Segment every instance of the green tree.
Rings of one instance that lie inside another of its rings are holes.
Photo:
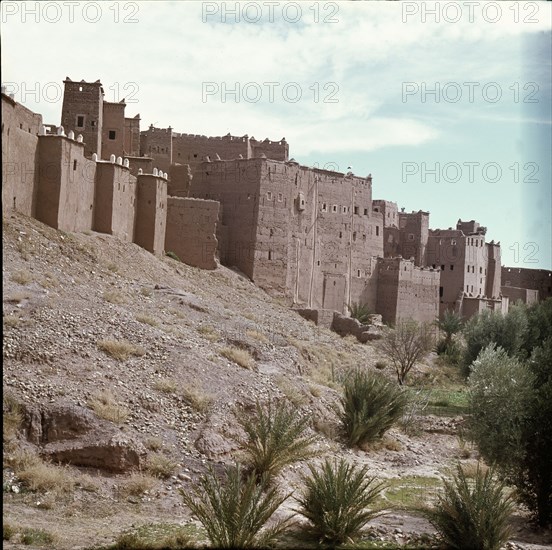
[[[445,333],[444,345],[446,349],[450,348],[453,338],[456,333],[460,332],[463,326],[463,320],[458,314],[451,310],[447,310],[444,314],[442,319],[437,321],[437,325],[441,331]]]

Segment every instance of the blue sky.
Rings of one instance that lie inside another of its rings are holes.
[[[127,99],[127,117],[140,112],[143,129],[151,123],[161,127],[172,126],[176,131],[209,135],[246,135],[277,140],[285,136],[290,145],[290,155],[303,164],[335,167],[344,172],[350,165],[356,175],[373,174],[374,197],[392,200],[407,210],[429,210],[431,228],[454,226],[458,218],[475,219],[488,228],[488,240],[501,241],[503,265],[552,269],[551,118],[551,2],[502,2],[492,5],[482,2],[470,11],[462,1],[438,4],[439,22],[431,12],[435,2],[263,2],[126,2],[80,3],[71,14],[66,3],[49,2],[49,10],[32,13],[35,3],[2,2],[2,80],[18,101],[43,114],[46,122],[60,123],[62,79],[103,81],[107,101]]]

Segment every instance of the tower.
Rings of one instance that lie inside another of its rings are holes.
[[[77,135],[82,133],[85,146],[85,156],[89,157],[96,152],[101,159],[103,116],[103,102],[104,92],[100,80],[91,83],[83,81],[75,82],[68,77],[64,81],[64,93],[61,124],[67,134],[71,130]]]

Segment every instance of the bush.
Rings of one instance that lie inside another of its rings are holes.
[[[255,475],[250,475],[244,480],[239,467],[226,467],[225,474],[226,479],[223,485],[212,468],[200,480],[200,487],[195,489],[193,497],[183,490],[180,490],[184,502],[202,524],[212,545],[219,548],[243,548],[264,547],[289,526],[292,516],[278,522],[270,528],[263,528],[278,508],[290,495],[280,496],[276,489],[267,487],[267,480],[264,476],[258,485]]]
[[[413,320],[408,320],[404,321],[400,321],[395,328],[386,330],[379,345],[381,349],[390,359],[395,369],[398,381],[400,385],[404,384],[406,377],[416,362],[424,358],[431,349],[433,339],[428,327]]]
[[[166,479],[175,473],[177,465],[172,459],[160,453],[155,453],[148,456],[145,468],[149,474],[162,479]]]
[[[131,356],[142,356],[147,352],[143,347],[135,345],[125,340],[105,339],[97,342],[98,348],[119,361],[123,361],[127,359]]]
[[[385,432],[402,416],[407,404],[407,394],[379,373],[360,370],[356,370],[344,380],[344,394],[341,400],[341,408],[339,414],[349,446],[360,446],[382,437]]]
[[[531,359],[526,363],[508,356],[504,350],[488,346],[473,364],[469,381],[471,412],[470,433],[486,461],[495,463],[508,482],[516,486],[520,498],[536,516],[539,524],[545,526],[552,523],[552,437],[552,399],[552,335],[540,346],[534,349]]]
[[[476,548],[484,550],[497,550],[508,541],[509,535],[508,519],[513,508],[510,497],[503,497],[504,483],[496,481],[492,468],[486,471],[477,470],[474,481],[470,481],[459,465],[456,473],[453,477],[453,481],[444,481],[444,494],[440,495],[435,508],[427,513],[429,520],[439,532],[444,542],[448,548],[457,549]]]
[[[181,261],[177,254],[171,251],[167,251],[169,252],[166,252],[166,256],[171,258],[177,261]]]
[[[251,416],[241,413],[236,419],[246,433],[246,440],[238,440],[247,456],[256,478],[260,480],[264,474],[269,479],[276,475],[284,467],[295,462],[309,458],[316,454],[311,445],[316,441],[316,437],[305,434],[309,420],[298,415],[297,409],[284,403],[274,403],[270,402],[264,408],[257,402],[255,406],[255,414]]]
[[[367,323],[370,317],[370,311],[367,305],[359,303],[353,303],[349,305],[350,313],[351,317],[358,320],[361,324]]]
[[[463,331],[466,342],[466,347],[463,360],[464,374],[469,376],[469,367],[483,349],[493,343],[504,349],[509,356],[517,356],[521,359],[525,359],[527,354],[523,346],[528,333],[528,323],[526,307],[522,305],[516,305],[511,308],[507,315],[497,312],[485,311],[471,318],[466,324]]]
[[[130,413],[129,409],[118,403],[116,398],[110,390],[105,390],[95,393],[88,401],[89,406],[99,417],[121,425],[126,421]]]
[[[28,528],[24,528],[22,531],[21,543],[25,545],[42,545],[51,544],[55,542],[55,537],[50,533],[42,529]]]
[[[220,351],[221,355],[233,362],[244,368],[249,369],[253,369],[255,365],[254,359],[250,353],[245,349],[234,347],[227,347]]]
[[[309,464],[310,475],[302,477],[306,487],[301,497],[297,499],[301,507],[298,512],[310,521],[312,534],[320,541],[333,545],[338,545],[350,539],[356,538],[365,524],[378,514],[366,509],[377,497],[384,486],[383,482],[377,483],[374,477],[366,477],[368,466],[358,468],[342,459],[337,463],[326,459],[319,471]]]

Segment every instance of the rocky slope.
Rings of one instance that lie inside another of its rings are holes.
[[[187,490],[208,465],[235,461],[236,412],[273,397],[290,400],[312,420],[321,456],[343,456],[369,465],[374,474],[383,478],[416,480],[431,498],[439,477],[454,460],[473,460],[456,434],[460,419],[424,418],[414,436],[394,429],[381,446],[367,451],[349,451],[331,436],[336,430],[332,405],[338,397],[335,383],[341,372],[355,365],[374,366],[380,358],[375,348],[335,334],[304,320],[284,302],[271,298],[238,273],[223,267],[204,272],[168,258],[157,258],[137,246],[102,234],[65,234],[16,213],[3,219],[4,393],[22,411],[20,436],[6,445],[8,456],[28,448],[52,460],[74,465],[63,474],[73,482],[70,491],[27,492],[8,461],[4,468],[4,520],[12,525],[42,528],[54,533],[56,548],[83,548],[112,542],[125,529],[148,522],[194,523],[182,503],[177,489]],[[400,544],[416,533],[433,532],[424,520],[396,510],[374,522],[374,535]],[[135,471],[156,471],[166,474],[163,479],[153,479],[143,494],[135,495],[129,488]],[[278,481],[286,489],[297,490],[303,464],[288,468]],[[526,542],[544,542],[541,534],[533,536],[522,526],[519,536]],[[431,364],[418,366],[418,377],[431,377]],[[5,544],[17,547],[19,538]]]

